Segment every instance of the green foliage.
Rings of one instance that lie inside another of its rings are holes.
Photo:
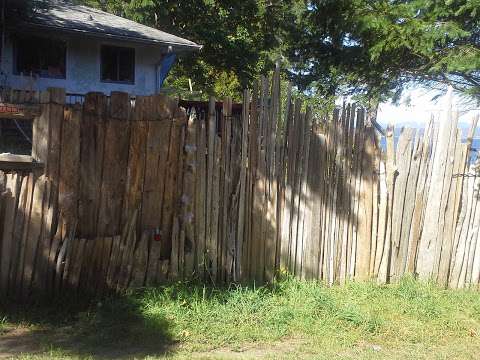
[[[4,4],[0,3],[5,6],[5,21],[7,25],[14,27],[19,18],[24,19],[25,16],[34,16],[35,11],[42,10],[48,8],[50,1],[48,0],[4,0]],[[0,23],[1,25],[1,18]]]
[[[192,80],[193,90],[204,98],[208,95],[239,97],[244,87],[249,86],[259,73],[271,69],[282,45],[282,36],[288,25],[293,23],[294,19],[290,13],[290,6],[293,0],[281,1],[247,0],[243,1],[221,0],[201,0],[181,1],[159,0],[135,0],[131,1],[113,0],[86,0],[87,5],[96,6],[108,11],[186,38],[204,46],[201,51],[180,56],[179,62],[174,68],[168,80],[167,86],[175,86],[182,85],[181,91],[187,90],[188,78]]]
[[[326,95],[337,95],[342,92],[359,95],[365,100],[381,100],[398,98],[405,84],[414,81],[430,84],[441,83],[448,84],[463,92],[480,96],[480,17],[478,0],[456,0],[442,1],[420,0],[367,0],[312,0],[304,10],[297,33],[293,34],[289,54],[292,64],[292,76],[303,89],[311,87]]]
[[[351,95],[373,109],[382,101],[389,99],[398,100],[405,86],[413,81],[432,86],[448,84],[466,94],[480,99],[480,0],[282,0],[193,0],[187,1],[165,0],[76,0],[189,39],[203,45],[202,51],[182,55],[166,81],[165,91],[189,98],[207,99],[210,94],[220,98],[228,96],[240,101],[243,87],[251,87],[253,79],[272,70],[274,62],[281,58],[286,77],[293,81],[296,91],[315,109],[332,105],[334,96]],[[6,0],[11,9],[34,9],[45,5],[47,0]]]

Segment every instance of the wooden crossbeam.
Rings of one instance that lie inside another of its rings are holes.
[[[29,155],[23,155],[11,154],[0,154],[0,170],[3,171],[31,171],[31,170],[43,168],[44,164],[36,161]]]

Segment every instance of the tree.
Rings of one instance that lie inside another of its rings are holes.
[[[0,0],[0,5],[4,8],[5,14],[5,20],[2,19],[2,22],[15,24],[14,23],[18,17],[25,18],[25,15],[29,16],[33,16],[35,11],[41,9],[47,8],[50,2],[49,0]]]
[[[288,26],[295,22],[289,7],[294,0],[245,0],[241,1],[231,0],[192,0],[188,1],[166,0],[135,0],[131,1],[115,0],[86,0],[87,5],[100,7],[105,10],[186,38],[203,45],[203,49],[199,52],[181,56],[171,75],[167,80],[166,86],[176,85],[184,88],[188,83],[188,78],[192,79],[194,89],[201,89],[203,94],[213,94],[219,96],[233,95],[238,98],[243,87],[248,86],[258,74],[272,68],[274,63],[274,56],[280,54],[282,45],[282,36]]]
[[[458,90],[476,97],[480,97],[480,0],[452,0],[444,1],[422,0],[308,0],[296,32],[291,34],[289,57],[291,61],[291,76],[301,88],[328,96],[334,96],[342,93],[358,95],[374,110],[380,101],[398,98],[406,84],[414,81],[429,85],[449,84]]]

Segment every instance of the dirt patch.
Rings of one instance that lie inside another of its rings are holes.
[[[300,339],[284,339],[283,341],[270,344],[256,344],[252,345],[248,344],[234,348],[229,348],[227,347],[214,349],[204,352],[196,352],[189,354],[189,357],[196,359],[262,359],[266,358],[269,359],[280,359],[284,357],[292,358],[292,355],[302,353],[305,357],[305,343]]]
[[[118,344],[113,344],[108,342],[102,345],[93,346],[79,339],[72,326],[66,326],[55,328],[46,327],[39,329],[19,326],[5,329],[0,334],[0,359],[8,359],[15,358],[21,355],[40,355],[43,360],[43,356],[47,359],[46,351],[52,349],[61,353],[67,358],[71,357],[76,358],[91,357],[97,359],[126,359],[150,357],[161,357],[168,353],[168,348],[162,342],[160,337],[157,343],[147,342],[143,342],[139,338],[136,344],[129,343],[123,344],[120,340]],[[91,334],[92,339],[99,334]]]
[[[68,328],[55,329],[55,331],[50,329],[34,329],[25,327],[10,328],[0,335],[0,359],[8,359],[17,357],[23,354],[42,354],[50,346],[58,347],[72,350],[80,345],[72,343],[67,334],[72,330]],[[271,344],[248,344],[236,347],[225,347],[213,349],[208,351],[194,352],[188,352],[185,357],[191,359],[255,359],[259,358],[276,359],[280,359],[285,356],[290,357],[296,353],[304,353],[304,343],[299,339],[285,339],[284,341]],[[107,348],[103,349],[97,348],[95,354],[90,354],[97,358],[107,359],[130,358],[141,358],[146,355],[145,350],[140,348],[118,349]],[[184,358],[180,347],[178,354],[170,353],[175,357]],[[157,353],[155,356],[163,356]]]
[[[0,336],[0,359],[5,359],[14,357],[23,354],[34,354],[39,352],[42,350],[40,338],[44,335],[44,331],[31,329],[22,327],[7,329]]]

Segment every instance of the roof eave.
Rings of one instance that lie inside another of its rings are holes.
[[[80,29],[74,29],[51,25],[29,23],[27,24],[22,24],[22,28],[41,29],[48,29],[52,30],[61,31],[65,33],[76,34],[81,34],[86,35],[97,38],[105,38],[115,40],[121,40],[130,42],[135,43],[149,45],[161,45],[166,47],[171,46],[174,51],[192,51],[201,50],[203,47],[203,45],[195,44],[196,43],[188,44],[158,40],[127,36],[104,33],[93,31],[88,31]]]

